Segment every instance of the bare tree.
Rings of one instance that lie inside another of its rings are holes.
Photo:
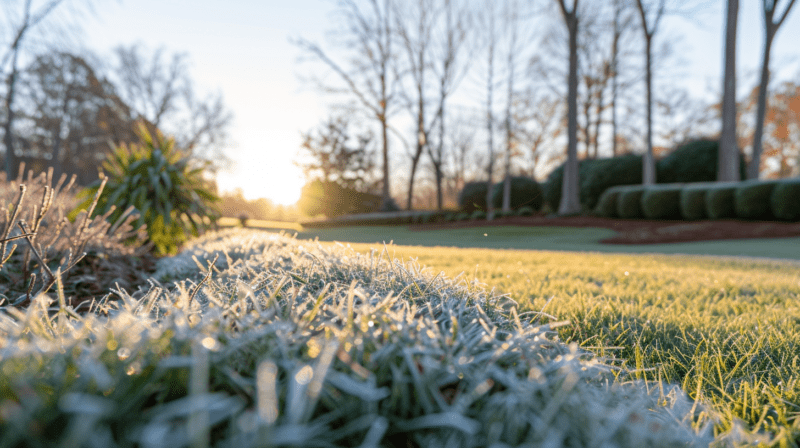
[[[22,17],[19,23],[13,25],[11,42],[0,63],[0,68],[5,71],[8,64],[6,80],[5,121],[3,125],[4,133],[4,143],[6,156],[5,167],[7,178],[13,178],[16,168],[15,156],[14,133],[15,107],[14,102],[19,72],[19,56],[22,49],[24,39],[65,0],[50,0],[38,8],[34,9],[31,0],[25,0],[22,12]]]
[[[738,0],[727,0],[723,88],[722,109],[722,129],[718,154],[718,168],[717,181],[740,181],[739,170],[739,154],[737,142],[736,126],[736,42],[738,15]]]
[[[494,115],[493,111],[494,103],[493,97],[494,89],[494,72],[495,56],[497,41],[497,36],[495,27],[496,17],[495,5],[491,2],[486,5],[488,9],[485,13],[486,43],[487,68],[486,79],[486,116],[487,138],[488,153],[487,174],[487,218],[491,220],[494,214],[492,196],[493,184],[494,158]]]
[[[232,119],[232,114],[226,107],[220,94],[214,94],[202,99],[196,96],[188,70],[186,56],[181,54],[166,55],[163,48],[157,49],[147,57],[145,49],[138,45],[116,47],[114,51],[116,62],[113,73],[120,96],[131,108],[138,117],[144,119],[155,127],[175,137],[177,144],[197,158],[212,162],[212,167],[217,168],[226,163],[227,159],[222,151],[227,141],[228,129]]]
[[[382,148],[382,168],[383,172],[381,209],[385,209],[393,202],[390,194],[388,116],[394,105],[395,98],[394,91],[397,79],[392,65],[397,56],[392,45],[392,15],[393,11],[392,0],[369,0],[367,9],[363,11],[354,0],[341,0],[341,8],[345,16],[348,47],[354,49],[356,55],[350,60],[351,66],[345,67],[331,59],[323,49],[315,44],[305,40],[298,41],[298,45],[333,70],[344,83],[346,92],[354,96],[358,101],[380,125]]]
[[[515,71],[517,64],[517,57],[521,52],[519,36],[519,24],[520,20],[519,5],[515,0],[505,1],[504,22],[507,57],[506,64],[507,78],[506,82],[507,92],[507,99],[504,123],[506,142],[502,207],[503,212],[510,212],[511,196],[511,162],[514,150],[517,143],[513,122],[513,109],[515,97],[514,85],[515,81]]]
[[[760,79],[755,127],[755,132],[753,137],[752,152],[752,158],[747,170],[747,177],[750,179],[758,179],[760,171],[760,162],[762,151],[762,145],[764,129],[764,123],[767,107],[768,86],[770,73],[769,68],[770,54],[772,43],[778,30],[790,11],[796,0],[789,0],[789,1],[782,14],[775,15],[780,0],[762,0],[763,11],[764,15],[764,25],[765,37]]]
[[[528,170],[529,176],[533,178],[537,177],[537,172],[542,163],[546,163],[559,156],[553,154],[552,147],[555,142],[564,131],[563,119],[565,114],[560,100],[546,97],[536,96],[534,91],[528,90],[525,94],[518,98],[515,113],[514,120],[517,125],[517,136],[519,144],[526,149],[529,155],[529,166]]]
[[[568,140],[567,153],[567,159],[564,170],[561,200],[558,210],[558,214],[571,214],[580,212],[578,160],[577,155],[577,122],[578,56],[577,52],[578,42],[579,20],[578,10],[579,0],[573,0],[573,4],[571,9],[567,7],[566,0],[556,0],[561,10],[563,18],[569,34],[569,66],[567,83],[568,87],[567,103],[568,107],[567,114],[567,136]]]
[[[433,64],[434,75],[438,82],[438,103],[435,119],[438,123],[438,140],[435,146],[428,144],[428,153],[433,166],[437,192],[437,209],[441,210],[443,206],[443,191],[442,184],[444,177],[443,165],[445,160],[444,147],[446,132],[446,112],[447,100],[466,71],[464,66],[459,61],[467,34],[467,26],[468,16],[466,8],[458,1],[444,0],[444,21],[441,25],[440,53],[437,58],[437,63]]]
[[[642,29],[645,40],[645,50],[646,68],[645,66],[647,125],[647,148],[643,160],[643,184],[648,185],[656,183],[655,159],[653,152],[653,129],[652,68],[652,40],[664,15],[666,0],[659,0],[650,4],[646,4],[641,0],[636,0],[636,4],[640,14]]]
[[[430,72],[429,51],[437,13],[431,0],[418,0],[412,4],[404,3],[402,8],[398,7],[395,14],[396,20],[396,30],[405,50],[407,69],[412,85],[413,97],[406,96],[406,101],[415,121],[416,140],[414,150],[411,154],[411,164],[408,184],[407,209],[411,211],[413,203],[413,193],[417,168],[423,154],[429,147],[429,139],[433,123],[428,121],[428,107],[426,75]]]

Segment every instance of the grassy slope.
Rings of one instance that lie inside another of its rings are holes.
[[[608,229],[548,227],[519,227],[513,226],[431,230],[427,231],[413,231],[404,226],[361,226],[349,228],[308,229],[298,232],[297,237],[303,239],[317,238],[321,241],[344,241],[360,243],[392,242],[402,245],[469,247],[503,249],[524,249],[618,253],[704,254],[713,255],[800,259],[800,238],[786,238],[739,240],[726,240],[692,243],[683,243],[648,245],[621,245],[599,244],[599,240],[612,236],[614,232]]]
[[[389,253],[401,259],[415,259],[433,273],[441,271],[450,277],[462,274],[469,280],[478,280],[518,301],[522,310],[545,311],[558,319],[569,319],[573,324],[560,330],[561,337],[591,349],[603,356],[615,357],[628,367],[640,369],[639,377],[664,380],[680,384],[693,398],[702,397],[711,401],[724,418],[720,429],[729,429],[738,418],[748,425],[778,434],[778,439],[792,446],[800,439],[800,324],[800,271],[795,263],[667,255],[620,255],[556,252],[390,246]],[[384,248],[380,245],[351,244],[356,251]]]

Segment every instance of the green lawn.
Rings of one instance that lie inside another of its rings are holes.
[[[333,241],[367,243],[393,242],[398,245],[436,246],[470,248],[515,249],[617,253],[640,253],[685,254],[791,259],[800,260],[800,238],[774,238],[739,240],[723,240],[702,242],[643,245],[622,245],[602,244],[598,242],[615,234],[612,230],[596,228],[536,227],[501,226],[414,231],[405,226],[360,226],[322,229],[304,229],[296,234],[299,239],[318,239],[322,241]]]
[[[543,312],[558,320],[569,320],[571,324],[560,329],[560,335],[566,342],[575,342],[634,371],[633,378],[677,383],[691,396],[711,403],[720,420],[719,430],[729,430],[741,420],[746,427],[770,431],[785,446],[795,446],[800,440],[800,270],[796,262],[673,255],[611,254],[388,245],[376,244],[345,244],[359,252],[386,251],[389,256],[415,261],[430,273],[462,278],[468,282],[476,281],[519,302],[521,311]],[[490,241],[497,245],[519,229],[510,229]],[[412,232],[391,230],[389,234],[404,237]],[[575,231],[583,239],[596,230]],[[452,233],[443,245],[459,242]],[[754,242],[736,245],[742,248],[755,248]],[[556,238],[566,238],[563,228]],[[366,239],[365,232],[357,232],[359,238]]]

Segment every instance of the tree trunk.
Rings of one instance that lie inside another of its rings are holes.
[[[727,0],[725,56],[722,108],[722,130],[720,141],[718,159],[718,171],[717,180],[721,182],[726,181],[740,181],[739,170],[739,153],[736,138],[736,65],[735,61],[736,51],[736,33],[738,14],[738,0]]]
[[[569,32],[569,62],[568,85],[568,136],[567,159],[564,170],[561,200],[558,210],[558,214],[574,214],[580,212],[578,160],[577,155],[577,101],[578,79],[577,74],[578,68],[577,45],[578,24],[577,9],[577,0],[576,0],[571,13],[565,13],[565,18]]]
[[[759,89],[759,93],[757,101],[757,110],[755,131],[753,137],[752,154],[752,158],[747,170],[747,179],[758,179],[760,172],[760,161],[763,150],[763,141],[764,123],[766,111],[768,94],[769,72],[769,62],[772,42],[775,34],[773,29],[768,23],[765,35],[765,43],[763,56]]]
[[[612,145],[612,156],[616,157],[618,152],[617,135],[617,89],[618,75],[617,70],[618,48],[620,36],[619,11],[619,4],[615,0],[614,31],[612,43],[611,67],[612,85],[610,107],[611,105]]]
[[[653,108],[652,101],[652,54],[651,49],[652,35],[647,34],[645,39],[646,51],[646,91],[647,113],[647,149],[643,159],[643,185],[652,185],[656,183],[655,163],[653,151],[652,112]]]
[[[388,124],[385,118],[385,108],[384,110],[384,114],[381,120],[382,142],[383,181],[382,190],[382,202],[381,209],[385,210],[389,204],[391,200],[389,180],[389,160],[388,153],[389,155],[388,134]]]

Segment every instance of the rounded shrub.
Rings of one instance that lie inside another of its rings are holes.
[[[528,177],[520,176],[513,176],[511,179],[510,203],[511,209],[516,210],[523,206],[528,206],[535,210],[539,210],[543,202],[543,196],[542,189],[537,181]],[[504,181],[502,181],[493,185],[492,194],[492,203],[495,210],[501,209],[503,203]]]
[[[774,189],[779,181],[769,181],[751,180],[749,181],[741,182],[735,190],[734,195],[734,206],[736,217],[744,219],[772,219],[771,204],[771,197]]]
[[[470,218],[470,214],[465,212],[461,212],[456,214],[455,219],[457,221],[464,221],[469,219]]]
[[[682,219],[691,220],[699,220],[707,217],[706,208],[706,194],[711,183],[694,183],[685,185],[681,190],[680,195],[680,211]]]
[[[800,178],[784,179],[778,183],[773,190],[770,201],[772,214],[779,219],[791,221],[795,221],[800,220]]]
[[[457,213],[453,212],[446,212],[443,218],[444,222],[453,222],[457,220]]]
[[[642,183],[642,155],[627,154],[619,157],[599,159],[586,163],[580,174],[580,202],[586,208],[592,211],[596,208],[602,194],[609,188],[621,185],[637,185]]]
[[[196,236],[213,225],[220,216],[214,204],[220,200],[202,175],[205,167],[196,165],[188,155],[176,148],[174,138],[166,138],[158,129],[153,136],[143,124],[139,124],[137,132],[140,142],[127,145],[123,143],[114,147],[101,167],[108,180],[97,202],[96,210],[99,215],[114,209],[108,218],[113,223],[132,205],[138,212],[137,226],[146,225],[148,238],[159,255],[171,254],[191,236]],[[89,207],[102,183],[102,179],[88,186],[81,194],[84,200],[78,209]]]
[[[458,198],[458,205],[460,210],[467,213],[471,213],[477,210],[486,210],[487,204],[488,183],[484,181],[467,182],[460,192]]]
[[[486,219],[487,215],[483,210],[476,210],[470,214],[470,219],[473,220],[479,220]]]
[[[664,185],[656,185],[650,186],[644,190],[641,199],[641,205],[642,213],[646,219],[676,219],[680,218],[680,195],[683,184],[668,184]]]
[[[535,213],[534,212],[533,208],[529,206],[521,206],[516,212],[518,217],[519,216],[531,216]]]
[[[728,182],[724,183],[714,183],[708,187],[705,196],[706,214],[709,219],[718,219],[731,218],[736,217],[734,203],[734,192],[738,184],[735,182]]]
[[[657,171],[656,178],[658,183],[679,183],[702,182],[715,182],[717,178],[719,141],[707,139],[698,139],[683,144],[658,161],[656,167]],[[746,167],[744,156],[740,153],[740,178],[744,180]]]
[[[595,208],[595,214],[599,216],[608,217],[617,217],[617,203],[620,192],[625,188],[617,186],[618,187],[612,187],[605,190],[600,197],[596,207]]]
[[[631,219],[639,219],[643,217],[641,205],[641,199],[645,189],[644,186],[638,185],[640,186],[629,186],[621,189],[618,195],[616,207],[617,207],[617,214],[620,218]]]

